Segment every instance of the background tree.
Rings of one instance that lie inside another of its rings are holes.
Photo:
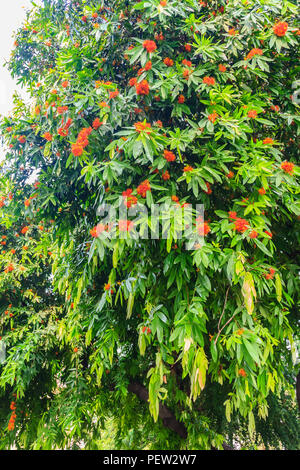
[[[101,432],[108,421],[115,431],[114,444],[118,448],[199,449],[266,446],[290,449],[299,448],[299,431],[295,401],[298,288],[299,195],[297,156],[299,152],[299,107],[297,96],[299,30],[296,24],[297,2],[236,0],[204,2],[171,0],[132,2],[44,0],[44,7],[34,7],[16,38],[16,45],[9,63],[10,70],[31,93],[30,107],[16,99],[14,113],[2,120],[2,132],[8,149],[2,169],[1,227],[8,245],[0,255],[2,300],[1,335],[9,353],[0,370],[1,410],[1,447],[44,449],[65,448],[101,448]],[[148,239],[135,236],[153,227],[149,213],[138,219],[101,222],[98,210],[102,204],[120,205],[124,208],[150,207],[154,203],[164,203],[172,213],[170,226],[165,225],[168,238]],[[205,204],[204,218],[197,219],[191,230],[206,240],[186,251],[186,238],[179,239],[179,219],[186,204]],[[21,254],[24,237],[29,237],[31,258]],[[14,308],[10,326],[4,311]],[[34,294],[26,295],[29,285],[34,285]],[[15,238],[26,226],[29,232]]]

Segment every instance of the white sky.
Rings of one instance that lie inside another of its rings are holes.
[[[1,2],[0,29],[0,115],[8,115],[13,107],[12,97],[15,90],[20,92],[21,88],[16,84],[16,80],[13,80],[7,68],[3,67],[5,61],[9,59],[11,51],[14,47],[13,45],[14,41],[13,34],[22,24],[26,17],[26,9],[30,8],[31,4],[31,0],[5,0]]]

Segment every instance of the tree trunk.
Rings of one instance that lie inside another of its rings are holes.
[[[170,429],[179,435],[181,438],[186,439],[187,437],[187,431],[185,426],[177,420],[173,413],[164,405],[161,402],[159,405],[159,416],[162,420],[164,426]],[[141,400],[147,402],[149,398],[149,394],[147,388],[140,384],[135,382],[128,385],[128,391],[134,393]],[[229,445],[224,442],[223,447],[224,450],[234,450]]]

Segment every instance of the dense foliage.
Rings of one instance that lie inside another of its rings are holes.
[[[34,5],[24,26],[18,31],[9,64],[12,75],[29,90],[29,105],[16,98],[12,115],[1,119],[1,129],[7,152],[1,167],[0,198],[1,231],[0,276],[0,336],[7,355],[0,367],[0,447],[6,449],[104,448],[100,436],[108,425],[116,448],[203,449],[222,448],[223,444],[252,449],[260,446],[289,449],[300,448],[295,395],[299,295],[299,190],[297,158],[299,154],[299,37],[296,1],[266,0],[145,0],[140,2],[83,0],[44,0],[42,8]],[[203,204],[205,212],[190,228],[201,237],[189,250],[180,235],[189,205]],[[117,208],[140,210],[142,215],[103,221],[100,209],[105,203]],[[166,204],[158,216],[165,229],[165,237],[146,238],[155,225],[149,209],[154,204]],[[166,213],[170,213],[170,224],[166,224]]]

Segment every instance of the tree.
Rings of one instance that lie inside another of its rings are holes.
[[[300,32],[296,25],[297,2],[245,1],[146,0],[141,2],[44,0],[43,7],[33,7],[18,34],[8,68],[29,91],[31,99],[29,107],[17,97],[12,115],[3,119],[1,128],[8,150],[2,168],[1,205],[2,229],[8,244],[0,256],[3,319],[0,328],[8,355],[0,369],[1,415],[1,447],[44,449],[67,448],[101,448],[101,433],[108,421],[115,431],[114,441],[117,448],[200,449],[239,447],[252,449],[261,444],[268,448],[299,449],[299,431],[295,401],[299,272],[297,242],[299,238],[299,168],[296,164],[299,147],[299,104],[297,98],[297,53]],[[23,238],[15,239],[15,233],[28,226],[31,259],[20,254]],[[18,293],[10,326],[5,315],[13,287]],[[155,220],[163,226],[165,236],[153,237]],[[7,270],[9,263],[25,266],[25,273]],[[23,290],[33,284],[37,291],[27,298]],[[140,216],[122,216],[125,210],[140,210]],[[154,203],[163,207],[156,217],[150,211]],[[195,216],[196,204],[204,204],[204,214]],[[104,220],[100,208],[106,206],[112,210]],[[121,215],[111,219],[113,209],[121,210]],[[186,249],[192,235],[196,241]],[[17,244],[17,257],[10,251]]]

